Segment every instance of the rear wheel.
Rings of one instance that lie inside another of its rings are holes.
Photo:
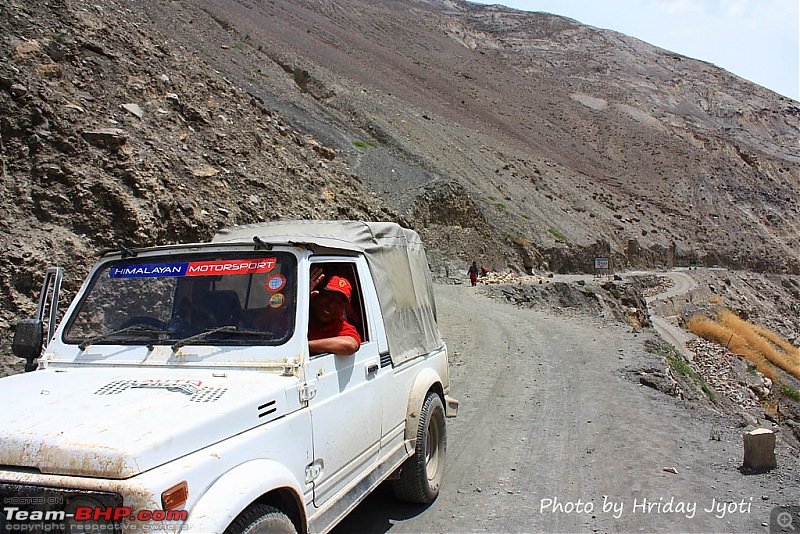
[[[424,401],[420,415],[420,420],[417,434],[415,454],[402,465],[400,479],[393,481],[393,489],[396,496],[400,499],[411,503],[427,504],[433,501],[438,495],[444,471],[446,451],[446,438],[445,415],[444,407],[441,398],[434,392],[429,392]]]
[[[246,508],[231,524],[225,531],[226,534],[297,534],[295,527],[291,520],[281,511],[271,506],[258,504]]]

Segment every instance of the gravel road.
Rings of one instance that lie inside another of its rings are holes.
[[[452,394],[462,402],[459,417],[448,421],[448,468],[441,496],[429,507],[408,506],[394,500],[387,488],[381,488],[352,513],[334,532],[590,532],[769,532],[770,511],[777,505],[797,504],[796,485],[800,466],[790,450],[778,449],[779,469],[767,474],[744,475],[737,469],[741,463],[743,423],[700,405],[694,405],[640,385],[632,370],[665,367],[662,358],[644,350],[644,341],[655,333],[634,334],[628,326],[581,314],[564,315],[518,307],[490,299],[477,287],[436,285],[440,327],[451,351]]]

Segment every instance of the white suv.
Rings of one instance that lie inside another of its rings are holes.
[[[0,530],[45,527],[73,530],[226,533],[327,532],[383,481],[391,479],[398,498],[425,504],[436,498],[442,479],[446,446],[445,417],[457,415],[458,403],[449,397],[447,350],[437,329],[431,281],[424,250],[417,233],[394,224],[347,221],[283,221],[221,230],[210,243],[147,248],[108,254],[95,266],[57,327],[55,320],[61,271],[50,269],[36,319],[19,321],[13,347],[35,371],[0,379]],[[353,287],[348,319],[359,331],[363,342],[353,356],[309,355],[307,341],[311,268],[347,278]]]

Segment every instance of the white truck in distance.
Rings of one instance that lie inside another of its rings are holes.
[[[210,243],[153,247],[108,254],[94,267],[58,325],[55,321],[61,272],[50,268],[36,318],[17,322],[13,351],[28,360],[29,372],[0,379],[0,530],[131,531],[199,533],[327,532],[382,482],[390,480],[399,499],[426,504],[437,497],[443,474],[446,448],[445,416],[456,416],[459,403],[450,397],[447,352],[436,325],[432,285],[424,249],[417,233],[394,224],[347,221],[287,221],[236,227],[220,231]],[[321,267],[327,276],[347,277],[353,288],[347,319],[357,328],[363,341],[354,356],[310,355],[307,341],[311,268]]]

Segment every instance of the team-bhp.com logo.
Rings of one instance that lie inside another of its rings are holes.
[[[0,532],[74,532],[115,531],[114,524],[124,523],[123,530],[135,529],[135,522],[167,522],[186,521],[189,513],[185,510],[142,510],[134,511],[128,507],[101,507],[77,506],[69,513],[63,510],[24,510],[16,506],[4,506],[2,518],[0,518]]]

